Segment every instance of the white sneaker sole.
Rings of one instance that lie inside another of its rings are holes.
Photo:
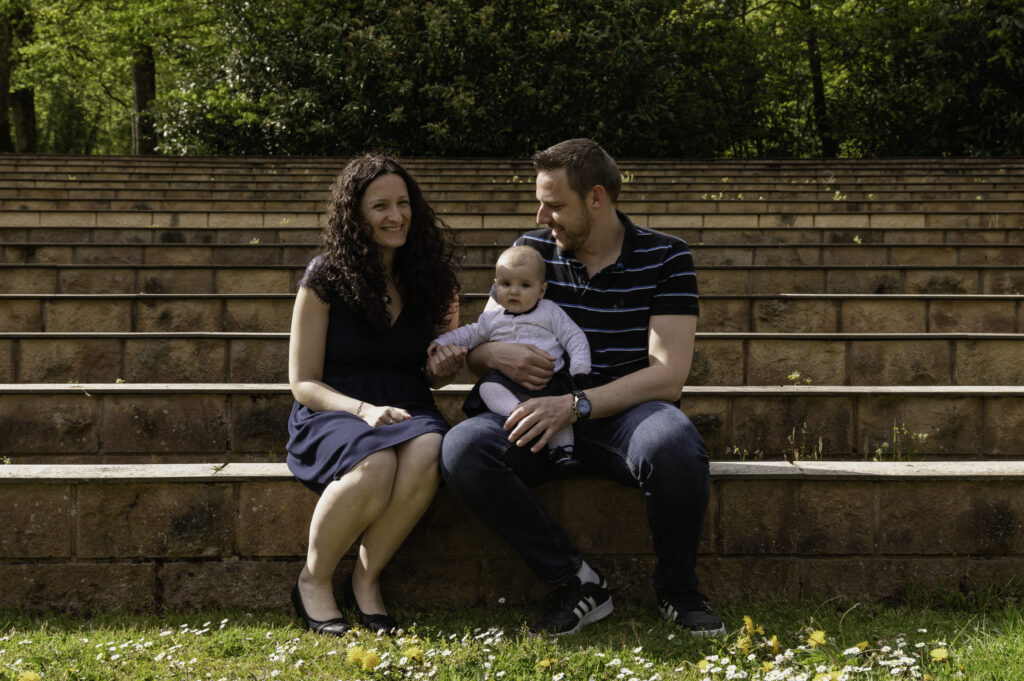
[[[695,630],[681,624],[677,625],[687,629],[693,637],[704,638],[714,638],[726,635],[727,632],[724,623],[719,629]],[[673,623],[677,623],[674,609],[670,610],[659,606],[659,611],[664,620]]]
[[[575,634],[584,626],[598,621],[610,615],[614,609],[612,599],[609,595],[608,600],[582,616],[578,623],[573,629],[555,634],[557,636],[563,636]]]
[[[688,629],[693,637],[704,638],[714,638],[727,635],[726,629],[723,623],[723,626],[715,630],[698,630]]]

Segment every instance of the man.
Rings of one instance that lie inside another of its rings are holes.
[[[539,250],[547,265],[547,298],[560,305],[586,333],[591,346],[593,372],[587,385],[568,394],[527,399],[506,419],[492,414],[480,414],[458,424],[443,440],[441,460],[442,476],[458,498],[518,552],[536,576],[557,587],[547,612],[530,628],[534,633],[569,634],[612,613],[613,606],[606,582],[584,559],[528,487],[558,476],[543,450],[551,436],[566,424],[575,424],[575,455],[587,472],[643,489],[657,562],[654,583],[662,616],[702,636],[724,635],[724,625],[697,590],[696,557],[709,495],[709,468],[705,446],[694,426],[677,406],[691,365],[698,309],[697,287],[692,258],[683,240],[636,226],[615,205],[622,180],[617,166],[601,147],[589,139],[572,139],[534,154],[539,227],[515,241]],[[535,391],[545,386],[551,377],[554,358],[533,345],[488,343],[471,351],[468,364],[477,373],[496,368],[516,383]]]

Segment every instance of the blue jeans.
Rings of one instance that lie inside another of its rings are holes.
[[[697,588],[696,560],[710,489],[709,464],[704,443],[690,420],[672,403],[655,401],[642,403],[618,415],[577,424],[574,457],[583,463],[586,472],[643,490],[657,564],[654,575],[654,587],[659,594],[673,594]],[[553,585],[565,584],[581,566],[582,556],[529,488],[559,476],[544,452],[536,454],[510,444],[502,427],[505,418],[485,412],[457,424],[443,439],[440,465],[444,480],[461,502],[517,551],[537,577]]]

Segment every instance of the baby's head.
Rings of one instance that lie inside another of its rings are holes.
[[[496,264],[495,286],[497,301],[507,310],[513,313],[521,313],[530,310],[544,294],[546,287],[546,266],[539,252],[529,246],[515,246],[504,251],[499,257]]]

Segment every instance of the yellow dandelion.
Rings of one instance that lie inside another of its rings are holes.
[[[949,658],[949,654],[947,648],[937,648],[930,651],[930,656],[933,660],[938,661],[944,661]]]
[[[865,640],[855,645],[862,651],[866,650],[870,646],[869,642]]]
[[[818,673],[813,677],[813,681],[828,681],[829,677],[829,675],[825,673]]]
[[[710,663],[707,659],[703,659],[697,663],[698,669],[702,672],[706,671],[710,667]]]
[[[933,677],[932,676],[928,674],[924,674],[922,678],[923,678],[923,681],[933,681]]]
[[[553,658],[544,658],[538,661],[537,666],[543,668],[547,668],[551,666],[557,662],[557,659]]]
[[[743,618],[745,631],[748,636],[752,637],[756,634],[765,634],[763,627],[755,625],[751,617],[745,615]]]
[[[741,634],[737,639],[736,645],[739,650],[744,654],[748,653],[751,645],[751,641],[749,637],[745,634]]]
[[[812,647],[823,646],[826,642],[826,635],[824,631],[820,630],[814,630],[810,635],[808,639],[808,644]]]
[[[418,661],[422,660],[423,656],[423,651],[420,647],[416,646],[412,646],[412,647],[405,649],[402,653],[405,657],[412,661]]]
[[[764,661],[761,667],[761,671],[766,674],[771,671],[774,667],[773,662],[769,661]]]
[[[347,662],[354,664],[361,664],[367,654],[366,650],[359,646],[355,646],[348,649],[346,657]]]
[[[361,661],[363,669],[368,671],[376,668],[380,664],[381,660],[376,651],[371,650],[366,652]]]
[[[41,677],[39,674],[33,671],[23,671],[18,677],[18,681],[40,681]]]
[[[778,654],[781,649],[781,644],[777,636],[778,635],[773,635],[769,643],[773,654]]]

